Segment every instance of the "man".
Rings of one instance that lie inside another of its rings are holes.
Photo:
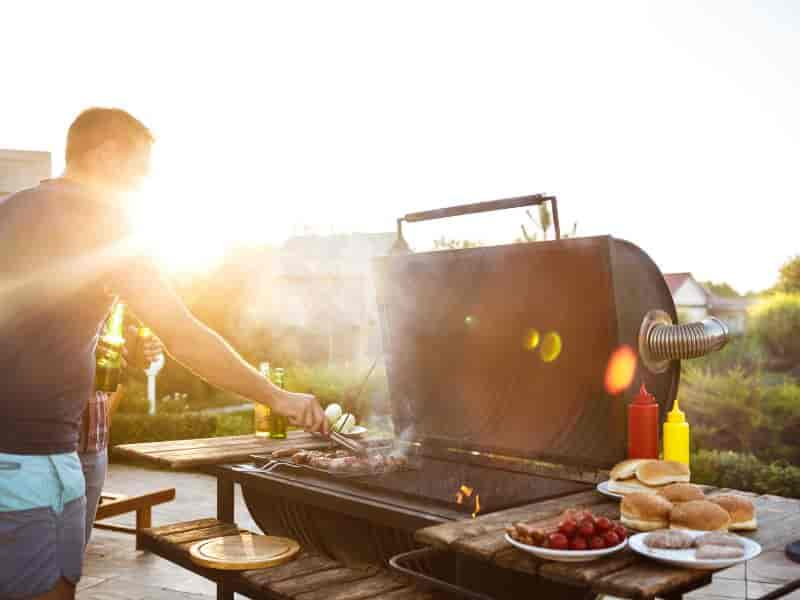
[[[144,125],[123,110],[95,108],[81,113],[68,130],[65,175],[4,199],[0,211],[0,369],[0,598],[44,600],[74,598],[75,583],[80,579],[86,516],[85,483],[76,451],[81,416],[94,384],[95,346],[100,325],[118,296],[145,322],[157,332],[170,355],[214,385],[268,406],[297,426],[327,434],[328,426],[321,407],[312,395],[289,393],[272,385],[238,355],[223,339],[194,318],[148,258],[134,254],[124,213],[129,192],[136,190],[148,173],[153,137]]]
[[[86,514],[85,539],[88,546],[107,473],[108,465],[108,447],[110,426],[114,414],[125,393],[125,384],[119,384],[115,392],[94,391],[89,397],[81,420],[78,453],[86,485]],[[162,344],[156,336],[149,336],[143,343],[143,354],[146,365],[127,365],[145,368],[162,354]],[[137,332],[136,327],[132,327],[126,340],[136,340]]]

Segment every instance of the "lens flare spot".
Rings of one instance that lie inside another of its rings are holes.
[[[540,350],[540,355],[543,361],[547,363],[555,361],[561,354],[563,346],[561,336],[556,332],[550,332],[545,334],[542,340]]]
[[[467,315],[464,320],[465,324],[468,328],[472,328],[478,325],[478,318],[472,315]]]
[[[524,342],[524,346],[526,350],[531,351],[535,350],[538,346],[540,342],[540,334],[538,330],[534,329],[529,329],[525,336]]]
[[[612,395],[618,395],[629,387],[633,382],[637,366],[637,358],[636,354],[630,346],[624,345],[613,352],[610,358],[607,369],[605,379],[605,387],[608,393]]]

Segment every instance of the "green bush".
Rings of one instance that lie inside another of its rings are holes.
[[[375,369],[365,384],[360,396],[359,389],[368,373],[371,364],[353,365],[314,366],[300,365],[288,368],[286,372],[286,388],[292,391],[314,394],[323,406],[336,402],[341,404],[344,410],[356,414],[361,421],[375,414],[385,414],[389,412],[387,383],[385,370],[379,367]]]
[[[760,371],[750,374],[741,369],[734,369],[723,375],[718,375],[687,365],[678,397],[692,427],[692,444],[694,450],[730,450],[740,452],[748,452],[765,461],[783,460],[800,466],[800,445],[797,441],[800,437],[800,386],[792,379],[785,377],[770,385]]]
[[[113,418],[110,434],[110,446],[119,444],[212,437],[216,429],[217,421],[214,415],[189,414],[183,415],[142,415],[118,414]]]
[[[732,370],[739,369],[749,373],[753,373],[762,369],[766,360],[766,352],[757,336],[750,334],[735,338],[721,350],[691,361],[691,367],[715,374],[724,374]]]
[[[147,414],[149,407],[147,396],[147,386],[135,378],[129,378],[125,385],[125,393],[117,408],[117,414]]]
[[[705,371],[688,366],[684,371],[683,382],[679,395],[681,406],[686,412],[694,431],[694,444],[697,449],[725,449],[750,452],[754,450],[754,441],[757,429],[762,425],[763,419],[761,408],[763,389],[758,375],[749,375],[740,369],[735,369],[723,376],[717,376]]]
[[[800,329],[800,294],[796,293],[790,294],[778,293],[764,300],[754,307],[751,312],[751,327],[772,357],[789,365],[795,365],[800,362],[800,337],[798,333]]]
[[[757,459],[754,455],[714,451],[701,451],[691,456],[692,480],[697,483],[754,492],[760,494],[770,494],[800,499],[800,468],[779,461],[768,464]]]
[[[240,412],[216,415],[216,425],[214,435],[216,437],[250,434],[254,432],[253,410],[240,411]]]

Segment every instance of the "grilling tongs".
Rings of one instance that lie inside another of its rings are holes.
[[[356,441],[348,438],[337,431],[331,429],[330,436],[331,440],[338,445],[339,445],[359,456],[366,456],[369,454],[363,445]]]

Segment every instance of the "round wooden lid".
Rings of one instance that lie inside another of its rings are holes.
[[[245,570],[272,567],[289,561],[300,551],[300,545],[295,540],[279,537],[259,535],[244,532],[237,535],[214,538],[196,543],[190,549],[190,555],[193,562],[208,568],[223,570]]]

